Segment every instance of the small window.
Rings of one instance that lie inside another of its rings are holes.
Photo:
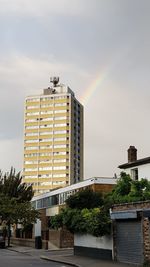
[[[138,180],[138,169],[136,168],[134,169],[132,169],[131,172],[131,178],[134,180]]]

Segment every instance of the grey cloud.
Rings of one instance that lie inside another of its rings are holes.
[[[0,30],[1,34],[0,39],[0,116],[1,125],[0,132],[0,144],[2,149],[6,148],[6,152],[0,160],[1,167],[9,168],[11,162],[21,169],[22,165],[23,105],[25,96],[32,94],[39,94],[43,88],[48,86],[50,75],[59,75],[62,82],[68,84],[75,92],[79,99],[86,91],[93,80],[104,75],[105,79],[101,81],[85,107],[85,177],[105,175],[110,176],[115,172],[115,168],[126,160],[126,150],[130,144],[135,145],[139,148],[139,157],[149,155],[150,148],[149,141],[150,128],[148,123],[148,119],[150,115],[149,102],[150,93],[149,88],[150,81],[149,74],[150,57],[149,50],[150,38],[149,27],[150,19],[149,14],[150,2],[146,0],[142,1],[138,0],[77,0],[71,1],[67,0],[57,1],[48,0],[42,1],[16,0],[12,1],[0,0]],[[17,152],[13,158],[13,150]]]

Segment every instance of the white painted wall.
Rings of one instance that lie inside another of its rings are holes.
[[[37,222],[35,224],[35,238],[37,236],[41,236],[41,220],[39,219],[37,219]]]
[[[138,166],[136,166],[131,168],[125,169],[124,168],[124,172],[126,172],[126,173],[131,175],[131,170],[137,168],[138,168],[138,176],[140,181],[142,177],[143,178],[146,179],[150,181],[150,163],[147,164]]]
[[[87,234],[74,234],[74,246],[88,247],[95,248],[107,249],[112,250],[113,248],[113,243],[112,236],[109,236],[97,237]]]

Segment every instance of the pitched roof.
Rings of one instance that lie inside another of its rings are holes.
[[[150,163],[150,157],[145,157],[147,158],[140,159],[133,162],[123,164],[118,166],[118,168],[123,169],[125,169],[138,166]]]

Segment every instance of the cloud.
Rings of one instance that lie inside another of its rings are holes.
[[[4,139],[6,140],[0,140],[1,154],[2,155],[0,158],[0,169],[4,172],[9,171],[11,167],[17,168],[15,169],[18,171],[20,171],[22,169],[23,163],[23,141],[21,138],[18,138],[10,140]]]
[[[150,79],[149,74],[150,57],[149,52],[150,39],[149,28],[150,19],[149,14],[150,1],[128,0],[123,1],[117,0],[112,1],[88,0],[17,0],[0,0],[0,89],[0,97],[1,101],[0,108],[0,143],[3,153],[0,159],[1,166],[11,166],[11,159],[13,164],[22,167],[23,116],[24,108],[24,100],[27,95],[41,94],[43,88],[49,86],[49,76],[60,75],[60,82],[67,84],[75,93],[78,99],[84,94],[97,75],[104,75],[105,79],[99,84],[97,88],[93,88],[93,93],[85,107],[85,177],[106,175],[112,176],[117,165],[126,161],[126,151],[129,145],[135,145],[139,150],[139,157],[149,155],[150,148],[149,141],[150,130],[148,119],[150,115],[149,104],[150,93],[149,88]],[[13,158],[13,151],[17,152]]]
[[[58,15],[79,16],[86,16],[91,14],[89,12],[85,12],[85,1],[73,0],[72,1],[64,0],[35,0],[29,1],[31,0],[16,0],[12,1],[6,0],[1,0],[0,3],[0,13],[3,15],[7,14],[21,16],[27,16],[42,17],[54,15]]]
[[[55,62],[52,56],[49,61],[44,58],[33,58],[20,54],[13,54],[1,58],[0,67],[0,86],[3,90],[0,90],[0,97],[1,101],[0,110],[0,119],[1,123],[0,128],[0,139],[10,138],[9,139],[22,136],[23,126],[24,101],[27,95],[42,94],[43,88],[47,88],[49,85],[49,80],[50,76],[60,76],[60,82],[65,83],[71,84],[71,79],[75,78],[84,81],[85,77],[88,77],[88,73],[81,69],[77,66],[70,63],[65,63]]]

